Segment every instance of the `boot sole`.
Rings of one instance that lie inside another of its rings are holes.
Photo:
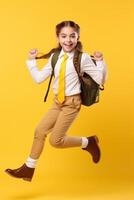
[[[95,134],[94,138],[97,144],[99,149],[100,149],[99,146],[99,139]],[[97,164],[100,160],[100,157],[99,159],[96,163],[95,161],[93,162]],[[100,151],[100,155],[101,157],[101,153]]]
[[[29,178],[21,178],[24,180],[30,182],[33,180]]]

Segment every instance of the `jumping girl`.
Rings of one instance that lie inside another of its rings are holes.
[[[80,110],[81,106],[81,90],[79,78],[74,66],[73,60],[77,55],[78,52],[82,52],[82,45],[80,41],[80,29],[79,25],[72,21],[64,21],[56,25],[56,34],[58,42],[58,47],[53,49],[48,53],[42,56],[38,57],[38,49],[33,49],[29,51],[29,57],[26,63],[29,71],[34,80],[38,83],[40,83],[47,79],[52,73],[52,68],[51,61],[52,57],[56,50],[60,51],[57,62],[54,69],[54,74],[53,91],[55,95],[53,105],[48,111],[42,119],[36,128],[35,131],[33,143],[30,154],[27,159],[25,163],[20,167],[16,169],[6,169],[5,172],[12,176],[16,178],[21,178],[28,181],[31,181],[35,170],[36,163],[40,156],[43,149],[46,137],[51,132],[49,139],[51,145],[57,148],[79,147],[83,150],[87,151],[90,155],[94,163],[98,163],[100,160],[100,152],[99,141],[96,135],[94,135],[87,137],[68,136],[67,131],[78,114]],[[106,64],[104,63],[103,56],[101,52],[94,52],[93,56],[96,62],[96,66],[88,53],[83,52],[81,60],[81,71],[89,74],[92,78],[92,79],[102,86],[105,83],[107,71],[106,68]],[[36,59],[49,58],[48,63],[40,70],[37,68]]]

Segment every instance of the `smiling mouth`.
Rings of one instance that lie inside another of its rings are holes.
[[[63,44],[67,47],[70,47],[74,44]]]

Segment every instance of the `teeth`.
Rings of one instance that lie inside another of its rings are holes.
[[[69,45],[65,44],[65,46],[71,46],[72,44]]]

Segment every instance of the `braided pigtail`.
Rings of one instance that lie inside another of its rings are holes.
[[[54,53],[56,51],[60,51],[61,49],[60,43],[59,46],[50,50],[49,52],[41,56],[37,56],[36,59],[46,59],[50,57],[52,53]]]
[[[75,68],[77,71],[81,71],[79,69],[79,66],[80,68],[78,60],[80,52],[82,52],[82,43],[79,41],[78,40],[76,47],[75,46],[75,51],[73,61]]]

